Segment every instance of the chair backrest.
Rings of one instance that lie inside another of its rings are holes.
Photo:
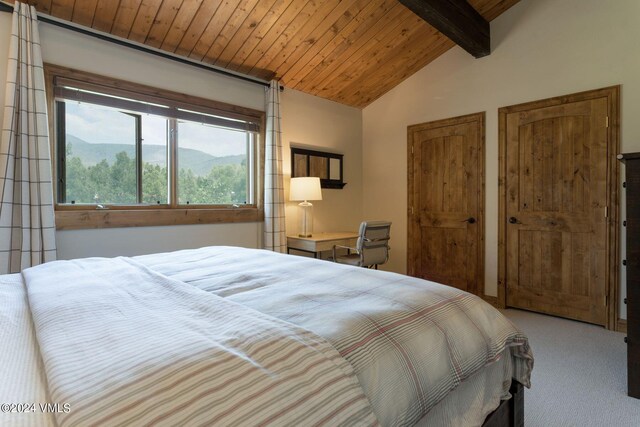
[[[389,252],[389,244],[391,222],[385,221],[365,221],[360,224],[359,235],[356,246],[361,258],[361,266],[369,266],[383,264],[388,260]]]

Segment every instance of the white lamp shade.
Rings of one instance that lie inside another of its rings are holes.
[[[295,178],[291,178],[290,187],[290,201],[296,201],[322,200],[322,195],[320,183],[320,179],[317,177],[299,177]]]

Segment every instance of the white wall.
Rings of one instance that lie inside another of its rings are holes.
[[[58,259],[69,259],[93,256],[130,256],[158,252],[168,252],[174,250],[214,245],[223,245],[256,248],[261,237],[257,230],[262,228],[259,224],[251,223],[237,223],[229,224],[191,225],[117,228],[57,231],[56,238]]]
[[[45,24],[40,23],[40,30],[44,61],[72,68],[260,110],[264,110],[264,87],[185,65]],[[344,153],[348,186],[347,192],[324,191],[325,200],[316,204],[317,229],[353,229],[352,224],[360,220],[361,203],[361,111],[294,91],[282,93],[283,134],[285,174],[290,175],[289,144],[291,140]],[[90,256],[132,255],[211,245],[233,245],[258,248],[262,243],[262,223],[243,223],[238,224],[187,225],[179,226],[57,231],[58,258],[63,259]],[[11,13],[0,13],[0,82],[5,82],[9,35],[11,30]],[[0,99],[4,99],[4,83],[0,83]],[[295,217],[286,222],[294,226]]]
[[[482,111],[486,114],[486,294],[495,296],[497,292],[498,126],[497,111],[499,107],[618,84],[622,84],[621,152],[640,151],[640,57],[637,44],[640,39],[640,0],[522,0],[491,23],[492,51],[490,56],[476,60],[459,48],[454,48],[363,110],[364,201],[363,209],[367,214],[388,218],[394,222],[394,243],[390,269],[400,272],[406,272],[406,208],[407,200],[406,129],[408,125]]]
[[[357,231],[359,223],[363,220],[362,213],[362,110],[343,105],[287,88],[281,95],[281,106],[284,160],[283,170],[285,177],[285,196],[288,200],[289,181],[291,174],[291,165],[290,148],[291,144],[299,147],[339,153],[344,155],[343,161],[344,181],[348,184],[342,189],[322,189],[323,200],[314,202],[314,231]],[[286,207],[287,229],[290,234],[296,234],[297,227],[298,202],[289,202]]]

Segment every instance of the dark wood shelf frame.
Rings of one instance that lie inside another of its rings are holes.
[[[343,154],[325,152],[300,148],[291,146],[291,177],[320,177],[321,188],[341,189],[347,184],[344,182],[343,159]],[[331,179],[332,175],[331,159],[339,161],[339,179]]]

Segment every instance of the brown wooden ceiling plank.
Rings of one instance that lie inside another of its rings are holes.
[[[338,92],[331,95],[333,100],[362,108],[372,102],[379,97],[455,45],[452,41],[440,33],[418,33],[397,50],[388,53],[387,58],[378,64],[375,73],[365,73]],[[427,39],[430,43],[419,43]]]
[[[160,47],[162,49],[167,51],[174,52],[180,43],[197,13],[198,13],[203,2],[203,0],[184,0],[175,18]]]
[[[279,68],[279,74],[281,77],[281,82],[286,86],[287,82],[298,83],[294,77],[329,45],[334,42],[334,46],[344,39],[339,36],[349,24],[355,21],[359,14],[369,6],[375,5],[375,3],[368,0],[354,0],[348,3],[348,8],[345,10],[331,22],[333,17],[326,19],[324,22],[329,24],[328,28],[324,28],[324,32],[320,35],[321,26],[309,36],[315,41],[311,45],[300,46],[291,54]]]
[[[71,20],[75,23],[82,26],[91,27],[96,9],[98,0],[81,0],[76,2]]]
[[[183,2],[183,0],[171,0],[167,1],[165,0],[161,5],[144,43],[155,48],[160,48],[161,45],[166,35],[172,26],[174,21]]]
[[[363,108],[370,104],[395,87],[409,77],[414,74],[436,58],[455,46],[455,43],[445,36],[441,43],[436,46],[430,52],[428,60],[425,64],[424,58],[418,58],[411,64],[405,64],[401,67],[395,69],[395,73],[385,75],[386,80],[381,79],[377,85],[361,89],[361,93],[350,97],[349,101],[345,98],[341,97],[344,101],[341,102],[358,108]]]
[[[353,106],[364,107],[451,48],[451,41],[444,37],[428,46],[423,45],[428,38],[417,31],[401,41],[391,39],[389,27],[394,25],[392,16],[399,3],[395,0],[138,0],[25,0],[42,12],[141,42],[170,51],[177,43],[176,52],[185,55],[191,53],[200,42],[206,51],[203,56],[207,62],[266,78],[276,70],[284,85]],[[470,4],[487,20],[493,19],[515,4],[519,0],[468,0]],[[218,10],[226,7],[231,9],[226,20],[220,18],[221,26],[211,34],[214,17]],[[168,3],[175,8],[175,13],[166,20]],[[133,3],[139,7],[131,16]],[[204,42],[214,34],[210,44]]]
[[[265,15],[257,24],[253,32],[243,42],[241,46],[229,62],[226,67],[231,70],[239,71],[239,69],[259,44],[269,33],[273,27],[287,10],[292,3],[292,0],[277,0]]]
[[[204,60],[209,63],[214,64],[236,33],[241,29],[243,24],[259,2],[256,0],[242,0],[234,12],[207,51],[204,56]]]
[[[121,0],[120,5],[115,16],[113,25],[111,30],[111,34],[121,37],[126,38],[129,34],[137,14],[140,7],[140,2],[137,0]]]
[[[491,54],[490,29],[490,23],[465,0],[398,0],[418,16],[450,38],[466,51],[477,59]]]
[[[96,30],[109,33],[111,30],[113,23],[120,1],[118,0],[99,0],[95,11],[94,18],[92,23],[92,27]]]
[[[426,36],[419,35],[406,43],[414,48],[404,46],[398,49],[398,54],[389,59],[387,63],[378,65],[376,70],[371,70],[370,74],[365,73],[361,78],[353,82],[336,94],[332,94],[331,99],[338,102],[360,108],[364,108],[384,94],[449,50],[456,44],[439,32],[438,40],[431,39],[429,43],[424,43]],[[486,19],[492,19],[506,10],[503,0],[485,1],[479,10]],[[499,12],[493,15],[495,6],[499,7]],[[415,50],[416,44],[423,47]]]
[[[419,58],[412,64],[406,65],[402,68],[398,69],[398,73],[394,76],[391,75],[387,83],[385,87],[382,82],[377,89],[375,87],[370,90],[367,98],[361,99],[360,107],[363,108],[383,95],[406,79],[414,74],[455,46],[454,42],[447,38],[443,38],[440,44],[435,46],[431,51],[430,56],[423,58]]]
[[[284,31],[286,31],[290,24],[295,19],[308,3],[307,0],[299,1],[295,0],[289,3],[285,11],[277,18],[275,22],[257,44],[247,57],[245,58],[243,63],[235,67],[236,71],[247,74],[254,68],[255,64],[259,62]]]
[[[428,44],[424,43],[424,35],[419,34],[406,42],[408,46],[398,49],[398,54],[391,56],[386,64],[379,64],[376,70],[371,70],[345,88],[330,97],[334,101],[353,106],[363,108],[421,69],[453,47],[454,43],[439,33],[439,39]],[[476,0],[471,2],[487,20],[491,20],[518,1],[490,0]],[[418,50],[412,49],[409,45],[423,46]],[[499,13],[494,12],[498,6]]]
[[[30,0],[27,4],[33,5],[36,9],[39,12],[51,15],[52,1],[53,0]],[[11,3],[15,3],[13,0]]]
[[[388,12],[381,16],[379,20],[371,25],[370,23],[366,22],[361,25],[367,29],[364,33],[358,33],[358,37],[354,39],[351,43],[342,46],[322,61],[323,62],[297,85],[296,89],[319,95],[326,82],[333,80],[333,76],[337,74],[337,70],[344,70],[343,64],[350,64],[366,53],[368,49],[374,49],[381,44],[379,42],[387,37],[392,37],[396,32],[400,32],[401,27],[411,12],[395,1],[394,7]]]
[[[305,52],[312,48],[316,43],[336,22],[343,15],[352,7],[356,0],[335,0],[324,2],[321,6],[288,42],[286,47],[277,52],[273,59],[264,68],[275,71],[276,75],[281,78],[291,66],[303,56]]]
[[[378,70],[378,67],[386,61],[387,55],[391,55],[407,44],[406,41],[413,37],[415,33],[419,33],[424,32],[426,25],[419,17],[414,15],[407,18],[403,19],[400,25],[387,32],[381,32],[347,60],[337,67],[331,77],[324,80],[319,88],[318,94],[330,93],[335,94],[365,73],[369,73],[373,70]],[[428,45],[428,40],[423,42]]]
[[[490,21],[486,14],[504,0],[468,0],[468,3],[477,11],[487,20]]]
[[[469,2],[486,20],[491,21],[516,4],[520,0],[475,0]]]
[[[215,64],[217,66],[225,68],[231,63],[238,52],[243,45],[252,35],[257,29],[263,19],[272,8],[276,2],[275,0],[260,0],[255,6],[251,12],[217,58]]]
[[[366,21],[362,23],[353,37],[351,36],[340,45],[332,52],[323,59],[321,63],[299,82],[296,89],[315,94],[319,93],[319,90],[325,80],[331,78],[335,70],[347,61],[363,47],[381,33],[386,34],[393,30],[396,26],[400,25],[399,20],[407,14],[408,10],[401,5],[396,1],[392,1],[393,5],[390,10],[380,16],[378,20],[372,22]]]
[[[37,12],[54,16],[51,11],[52,11],[52,0],[20,0],[22,2],[35,7]],[[16,0],[1,0],[9,4],[15,4]]]
[[[494,6],[494,7],[487,9],[485,13],[480,13],[489,21],[490,21],[494,19],[507,9],[503,9],[504,5],[503,3],[499,3],[495,5]]]
[[[162,4],[162,0],[142,0],[136,16],[127,38],[138,43],[144,43],[155,20],[157,14]]]
[[[352,17],[348,15],[344,17],[345,24],[341,29],[339,24],[335,24],[338,30],[334,37],[332,34],[328,43],[317,52],[312,49],[303,56],[287,73],[283,78],[283,83],[288,87],[295,87],[312,72],[318,73],[325,68],[329,68],[332,57],[336,57],[343,52],[360,36],[369,28],[397,4],[396,0],[389,0],[385,1],[370,1]]]
[[[205,30],[201,35],[194,47],[188,56],[193,59],[198,60],[202,60],[212,44],[215,40],[241,2],[241,0],[224,0],[213,16]]]
[[[73,15],[73,11],[75,0],[53,0],[51,7],[51,15],[64,20],[70,21]]]
[[[209,25],[218,8],[225,3],[215,0],[204,0],[199,11],[195,16],[177,47],[175,53],[179,55],[188,56],[194,48],[196,44]]]

